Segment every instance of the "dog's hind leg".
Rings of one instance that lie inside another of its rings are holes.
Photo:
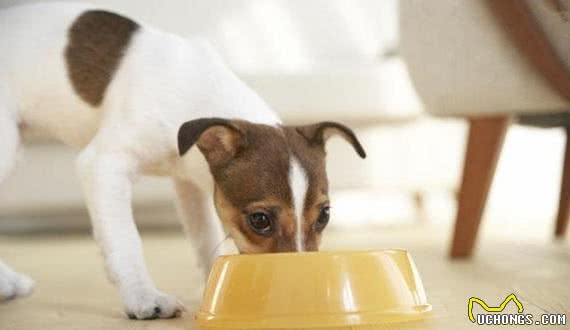
[[[17,152],[20,140],[17,123],[12,113],[9,112],[7,105],[2,103],[3,99],[0,92],[0,185],[12,168],[16,160]],[[0,260],[0,301],[27,295],[32,292],[34,284],[32,280],[27,276],[17,272]]]

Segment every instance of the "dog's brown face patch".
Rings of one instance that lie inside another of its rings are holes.
[[[179,133],[179,149],[186,151],[193,143],[197,144],[208,162],[215,182],[215,204],[218,214],[242,253],[282,252],[302,250],[309,251],[318,251],[321,234],[326,224],[322,222],[324,213],[329,205],[325,158],[324,139],[319,139],[306,132],[307,127],[276,127],[251,123],[243,121],[214,119],[201,119],[184,124]],[[302,184],[295,188],[297,178]],[[296,173],[293,164],[298,168]]]
[[[211,167],[216,184],[216,207],[221,218],[229,228],[242,253],[296,251],[302,244],[304,250],[317,250],[320,231],[313,230],[313,224],[320,211],[321,204],[328,202],[328,187],[324,163],[325,159],[324,149],[318,146],[311,146],[294,128],[288,127],[279,128],[245,123],[238,123],[246,133],[247,146],[233,159],[222,166]],[[291,158],[296,157],[304,171],[308,181],[306,197],[303,207],[304,211],[303,221],[297,222],[293,194],[290,184]],[[267,215],[272,223],[271,235],[261,235],[252,229],[248,218],[256,213],[262,213]],[[297,243],[299,229],[303,232],[301,243]],[[299,222],[303,228],[297,228]]]
[[[133,35],[139,27],[137,23],[125,17],[109,12],[101,10],[91,10],[85,12],[78,17],[69,29],[68,38],[68,44],[65,50],[65,58],[69,77],[74,90],[84,101],[93,106],[99,106],[103,101],[106,89],[112,80],[113,76],[117,69]]]

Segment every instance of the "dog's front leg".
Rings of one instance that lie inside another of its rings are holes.
[[[141,241],[132,215],[131,198],[132,184],[137,175],[137,166],[135,160],[120,152],[98,154],[94,147],[87,147],[80,155],[77,162],[78,170],[84,189],[91,217],[95,237],[101,248],[105,260],[108,273],[112,281],[118,285],[127,314],[131,318],[142,319],[165,318],[175,317],[181,313],[182,306],[175,297],[164,294],[157,290],[147,270],[144,259]]]
[[[211,206],[211,199],[197,186],[192,182],[180,179],[175,179],[174,183],[177,195],[177,208],[179,216],[188,237],[196,248],[198,255],[199,265],[207,278],[211,267],[217,256],[236,253],[236,249],[231,247],[231,242],[226,242],[224,232],[221,224],[215,215]]]

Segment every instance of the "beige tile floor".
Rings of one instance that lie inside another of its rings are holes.
[[[151,272],[159,287],[182,298],[189,311],[183,318],[170,320],[132,321],[125,318],[115,290],[107,281],[101,263],[101,258],[93,241],[86,235],[63,234],[59,235],[0,236],[0,256],[11,265],[31,275],[38,282],[35,293],[30,297],[0,305],[0,329],[193,329],[191,313],[199,303],[203,280],[195,268],[191,246],[180,233],[144,233],[145,252]],[[570,314],[570,248],[568,243],[554,243],[544,235],[539,237],[514,234],[506,238],[497,234],[485,233],[475,258],[470,261],[452,262],[447,259],[446,252],[449,227],[411,226],[370,228],[359,230],[327,233],[324,249],[364,249],[390,247],[403,247],[409,249],[414,257],[422,276],[429,300],[434,309],[433,318],[428,321],[404,325],[395,325],[382,328],[397,329],[473,329],[482,327],[470,323],[466,315],[468,298],[476,295],[491,304],[498,304],[509,294],[514,292],[522,302],[526,312],[538,315],[546,312]],[[539,328],[569,328],[544,326]]]

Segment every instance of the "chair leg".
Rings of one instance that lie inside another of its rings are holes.
[[[564,157],[563,170],[561,182],[560,193],[560,197],[557,219],[556,221],[555,238],[560,239],[564,238],[567,230],[568,223],[570,216],[570,127],[566,127],[566,144]]]
[[[476,118],[470,119],[470,126],[464,164],[462,180],[458,201],[458,208],[452,245],[450,254],[452,258],[462,258],[471,256],[475,242],[477,233],[492,181],[504,138],[510,119],[506,117],[494,117],[492,118]]]

